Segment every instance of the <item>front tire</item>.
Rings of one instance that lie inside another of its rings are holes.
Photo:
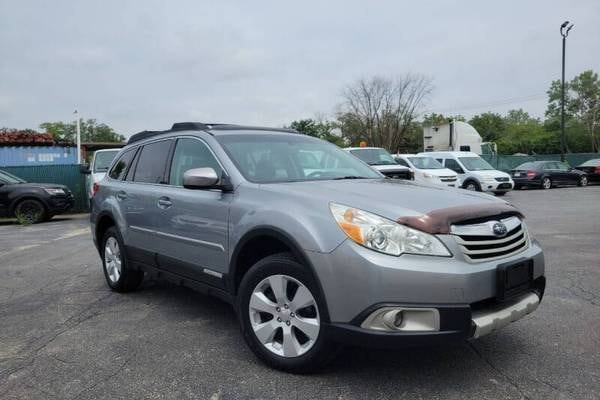
[[[116,227],[112,226],[106,230],[102,242],[102,254],[103,268],[106,281],[109,287],[113,290],[119,292],[127,292],[135,290],[139,286],[143,279],[143,272],[130,269],[127,259],[124,253],[124,245],[121,236]]]
[[[472,191],[476,191],[480,192],[482,191],[481,187],[478,182],[471,180],[470,180],[466,182],[465,183],[463,186],[464,189]]]
[[[335,345],[326,340],[323,325],[326,314],[325,305],[317,284],[311,273],[288,253],[279,253],[260,260],[246,273],[239,287],[237,309],[243,335],[246,342],[255,355],[271,367],[288,372],[305,373],[313,371],[324,365],[335,352]]]
[[[46,209],[44,205],[41,201],[34,199],[24,199],[15,206],[14,213],[18,220],[25,224],[34,224],[39,223],[47,219],[47,214]]]

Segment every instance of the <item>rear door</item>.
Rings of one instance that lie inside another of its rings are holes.
[[[224,286],[223,276],[228,268],[227,256],[228,252],[228,220],[229,204],[233,197],[233,193],[227,193],[214,189],[187,189],[183,187],[183,175],[189,169],[205,167],[213,168],[218,176],[222,176],[223,168],[207,144],[198,137],[182,137],[177,140],[173,154],[168,176],[168,186],[163,186],[156,207],[158,220],[156,234],[159,267],[176,274],[222,287]]]
[[[167,184],[166,170],[172,139],[164,139],[143,145],[139,150],[134,164],[134,170],[128,174],[126,186],[117,196],[121,196],[125,207],[125,216],[128,226],[128,237],[126,243],[128,250],[128,256],[135,260],[150,265],[154,265],[156,252],[155,233],[159,209],[157,203],[161,195],[163,188]]]

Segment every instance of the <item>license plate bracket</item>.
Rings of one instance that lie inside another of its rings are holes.
[[[531,259],[523,259],[515,262],[508,263],[499,265],[497,268],[497,293],[496,297],[498,301],[503,301],[508,300],[524,292],[533,287],[533,263]]]

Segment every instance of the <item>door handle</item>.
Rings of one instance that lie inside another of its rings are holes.
[[[161,197],[158,199],[157,206],[162,209],[167,209],[171,207],[172,205],[172,204],[171,200],[167,197]]]
[[[126,192],[122,191],[118,191],[120,192],[117,192],[116,197],[120,200],[124,200],[128,197],[127,196]]]

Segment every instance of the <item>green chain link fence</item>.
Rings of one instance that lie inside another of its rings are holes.
[[[75,197],[75,203],[71,212],[88,212],[89,206],[86,191],[86,175],[80,173],[80,165],[45,165],[43,166],[12,166],[0,167],[0,169],[17,176],[29,182],[62,184],[68,187]]]

